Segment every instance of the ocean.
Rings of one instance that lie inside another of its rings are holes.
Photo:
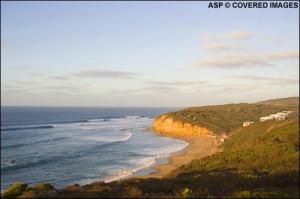
[[[144,175],[154,171],[153,167],[159,163],[166,162],[169,155],[186,147],[187,143],[181,140],[160,136],[148,130],[152,125],[154,117],[165,112],[177,110],[173,108],[99,108],[67,107],[1,107],[1,191],[14,182],[23,182],[33,185],[40,182],[50,183],[59,188],[77,183],[81,185],[100,180],[108,182],[136,175]]]

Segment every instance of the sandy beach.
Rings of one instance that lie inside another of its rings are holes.
[[[190,136],[186,137],[173,137],[176,138],[181,139],[189,143],[189,146],[188,146],[182,151],[177,152],[170,155],[168,164],[162,164],[155,166],[156,172],[151,173],[145,176],[143,176],[143,178],[154,177],[160,178],[165,176],[167,175],[173,170],[185,164],[187,164],[191,162],[191,161],[195,159],[199,159],[203,157],[208,156],[214,153],[218,150],[216,146],[213,146],[213,140],[212,136]]]

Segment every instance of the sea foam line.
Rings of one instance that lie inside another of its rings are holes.
[[[94,136],[84,137],[81,139],[93,141],[106,142],[116,142],[125,141],[129,140],[132,136],[132,133],[130,132],[124,135],[110,136]]]
[[[137,163],[137,167],[127,170],[122,169],[115,172],[117,174],[108,177],[104,179],[104,183],[105,181],[106,183],[127,178],[132,176],[139,171],[143,170],[144,169],[150,168],[157,165],[157,160],[162,158],[166,158],[170,156],[173,153],[178,152],[184,149],[189,145],[187,142],[183,141],[183,142],[182,146],[172,150],[166,150],[155,155],[153,156],[155,157],[149,157],[136,160],[136,159],[129,160],[129,162],[136,163]]]
[[[88,126],[96,125],[100,128],[109,128],[114,126],[111,126],[113,125],[100,127],[100,125],[111,123],[118,124],[130,123],[134,120],[136,120],[140,122],[148,122],[143,118],[146,118],[150,120],[150,118],[138,116],[127,116],[123,117],[118,117],[102,118],[86,120],[76,120],[70,121],[54,122],[50,122],[46,124],[32,125],[13,126],[7,127],[1,127],[1,131],[17,131],[21,130],[40,129],[61,128],[69,127]]]

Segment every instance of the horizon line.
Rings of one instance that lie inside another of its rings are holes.
[[[36,108],[40,107],[55,108],[187,108],[191,107],[217,105],[233,104],[248,103],[248,104],[255,103],[272,100],[290,98],[299,98],[299,96],[292,96],[288,97],[270,98],[253,102],[235,102],[219,104],[206,104],[202,105],[180,106],[80,106],[82,105],[67,106],[61,105],[63,106],[41,105],[36,105],[38,106],[32,105],[1,105],[1,109],[3,107],[27,107]]]

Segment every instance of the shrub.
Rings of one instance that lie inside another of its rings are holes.
[[[131,197],[129,198],[134,197],[140,197],[142,195],[142,191],[138,188],[133,186],[129,186],[127,187],[126,188],[126,197]]]
[[[40,198],[38,197],[39,195],[37,193],[31,190],[28,191],[27,189],[25,193],[24,191],[22,195],[17,198],[19,199],[23,199],[36,198]]]
[[[51,184],[43,183],[39,183],[33,188],[36,190],[49,190],[54,188]]]
[[[185,188],[182,193],[182,196],[185,198],[190,198],[192,194],[192,190],[188,188]]]
[[[250,191],[239,191],[241,192],[237,192],[233,194],[234,197],[241,198],[251,198],[251,194]]]
[[[28,185],[24,183],[15,183],[13,184],[5,190],[2,196],[2,198],[16,198],[21,195],[22,195],[23,192],[27,189]]]

